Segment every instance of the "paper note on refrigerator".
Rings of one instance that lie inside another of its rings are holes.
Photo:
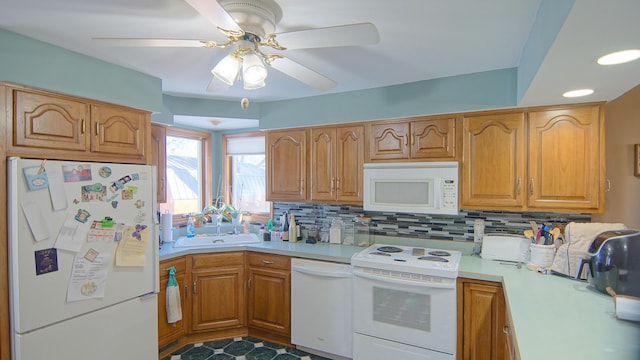
[[[118,243],[116,253],[115,266],[129,266],[142,267],[146,266],[146,250],[150,235],[150,229],[145,226],[147,225],[137,225],[133,226],[126,226],[122,232],[122,238]]]
[[[77,253],[74,259],[71,276],[68,286],[67,293],[67,302],[71,302],[97,298],[104,298],[107,278],[110,262],[110,258],[109,254],[102,254],[95,256],[93,261],[88,260],[83,253]]]
[[[59,231],[54,247],[58,249],[66,250],[74,252],[78,252],[81,248],[87,238],[88,226],[75,220],[75,214],[67,218]]]
[[[49,191],[52,204],[54,211],[66,209],[68,206],[67,199],[67,195],[65,190],[63,177],[62,172],[58,169],[53,168],[47,171],[49,182]]]
[[[46,223],[45,219],[40,210],[41,205],[40,205],[35,201],[28,200],[30,201],[23,201],[21,205],[25,216],[29,225],[32,234],[35,241],[41,241],[49,238],[49,234]]]

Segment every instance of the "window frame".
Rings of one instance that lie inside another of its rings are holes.
[[[232,162],[227,152],[228,138],[242,138],[262,136],[266,138],[266,133],[263,131],[255,131],[251,132],[222,134],[222,178],[225,183],[221,184],[223,191],[222,195],[224,199],[231,199],[231,172]],[[267,201],[269,204],[269,213],[251,213],[250,222],[266,222],[270,219],[273,212],[273,202]],[[266,148],[264,153],[266,158]],[[265,167],[265,177],[267,170]]]
[[[200,190],[202,194],[202,198],[201,211],[206,204],[212,204],[212,161],[213,157],[212,148],[212,138],[211,133],[170,126],[166,130],[166,137],[179,137],[200,140],[202,143],[201,149],[202,153],[201,155],[202,177],[203,177]],[[188,216],[186,213],[182,213],[173,215],[173,225],[177,226],[186,224]],[[166,157],[164,160],[166,165]]]

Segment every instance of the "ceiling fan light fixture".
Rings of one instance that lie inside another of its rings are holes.
[[[264,87],[264,81],[268,74],[266,69],[264,65],[258,56],[254,53],[250,53],[243,56],[242,67],[243,65],[243,78],[245,85],[246,90],[246,83],[255,84],[253,85],[262,83]]]
[[[221,81],[228,85],[232,85],[237,77],[239,72],[242,65],[242,61],[231,53],[222,59],[211,71],[213,75]]]
[[[261,88],[265,86],[267,84],[263,81],[257,82],[252,83],[245,80],[243,84],[244,84],[243,87],[245,90],[253,90]]]

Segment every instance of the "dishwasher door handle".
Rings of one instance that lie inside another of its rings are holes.
[[[292,265],[290,270],[304,274],[322,277],[337,278],[352,278],[352,273],[348,272],[330,271],[326,271],[314,269],[309,269],[309,268]]]

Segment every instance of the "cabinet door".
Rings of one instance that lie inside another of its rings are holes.
[[[249,252],[247,256],[248,270],[248,321],[249,327],[264,330],[268,333],[280,335],[286,338],[290,337],[290,282],[290,258],[286,256],[260,253]]]
[[[163,203],[167,201],[166,196],[167,189],[166,188],[166,129],[165,125],[153,124],[151,126],[151,144],[150,163],[156,166],[156,181],[157,203]]]
[[[184,335],[186,330],[185,321],[189,316],[188,312],[187,299],[188,292],[185,260],[182,256],[181,258],[173,259],[161,262],[160,267],[161,271],[160,276],[160,290],[158,294],[158,338],[160,348]],[[183,320],[177,322],[172,324],[167,323],[166,302],[166,287],[169,276],[168,269],[172,266],[176,267],[176,278],[180,292],[180,298],[182,309]]]
[[[249,302],[248,321],[249,326],[258,328],[284,336],[290,336],[290,275],[289,271],[277,270],[260,267],[249,267],[248,281],[249,289],[248,304]]]
[[[115,106],[91,104],[92,132],[91,151],[101,153],[123,155],[144,160],[146,139],[149,133],[146,126],[149,126],[148,113],[131,109]]]
[[[13,122],[13,140],[12,145],[19,146],[63,150],[84,151],[88,149],[88,138],[85,134],[89,125],[89,104],[61,96],[28,92],[19,90],[13,90],[14,111]]]
[[[323,200],[331,201],[336,199],[336,130],[333,128],[311,128],[309,132],[310,134],[310,143],[309,180],[310,186],[309,199],[318,201]]]
[[[409,159],[409,122],[402,123],[382,124],[370,124],[369,147],[369,160]]]
[[[306,173],[307,169],[306,150],[306,130],[300,130],[272,131],[267,133],[266,137],[267,167],[267,200],[274,201],[302,201],[306,200]]]
[[[364,155],[364,126],[337,127],[336,140],[336,145],[337,149],[336,154],[337,177],[336,181],[337,201],[361,203],[363,200],[363,177]]]
[[[588,106],[563,110],[542,110],[529,113],[529,163],[528,206],[538,208],[584,209],[598,210],[602,195],[604,166],[600,166],[600,159],[603,153],[603,138],[601,134],[602,123],[599,106]]]
[[[470,280],[459,280],[458,291],[462,296],[462,300],[459,304],[462,317],[458,322],[460,328],[459,333],[462,337],[459,341],[458,352],[462,352],[457,356],[461,359],[480,359],[503,360],[505,355],[505,335],[503,331],[504,325],[505,304],[502,288],[499,283]]]
[[[507,207],[520,208],[524,205],[523,186],[525,171],[525,129],[523,112],[502,114],[464,117],[463,122],[463,148],[464,152],[462,166],[462,206],[490,208],[503,208]]]
[[[415,121],[411,122],[411,158],[418,159],[455,159],[456,151],[455,117],[450,118]]]
[[[241,326],[246,324],[244,276],[244,266],[238,265],[192,271],[192,291],[193,295],[191,327],[193,331],[210,330]]]

